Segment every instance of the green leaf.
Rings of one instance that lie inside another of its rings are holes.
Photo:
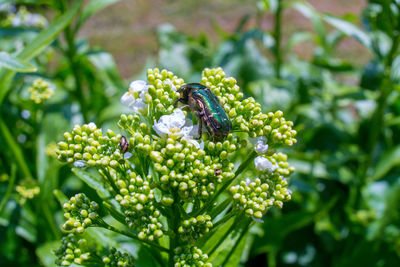
[[[249,219],[245,219],[238,224],[229,234],[218,247],[210,256],[210,261],[217,266],[237,266],[240,261],[245,245],[246,239],[249,223]],[[227,264],[228,261],[232,264]],[[236,255],[232,257],[235,253]]]
[[[55,256],[54,251],[55,248],[59,247],[60,243],[60,241],[49,241],[51,242],[47,242],[40,246],[36,249],[36,254],[38,257],[42,266],[50,267],[57,266],[55,263],[57,257]]]
[[[253,253],[258,254],[269,252],[272,247],[279,248],[281,245],[285,237],[291,232],[304,227],[310,224],[314,219],[316,212],[297,211],[275,218],[266,218],[263,226],[265,234],[262,238],[256,239]]]
[[[236,246],[232,252],[229,258],[226,259],[224,263],[224,266],[238,266],[242,258],[244,250],[247,244],[249,233],[247,233],[241,238]]]
[[[383,178],[393,167],[400,165],[400,146],[396,146],[396,147],[389,151],[383,154],[383,155],[378,162],[375,168],[374,167],[374,172],[371,178],[369,178],[373,181],[379,180]]]
[[[37,35],[35,39],[30,42],[17,56],[17,58],[23,61],[27,61],[41,53],[47,46],[51,44],[62,30],[67,26],[68,26],[74,17],[78,12],[84,0],[78,0],[74,2],[74,3],[66,13],[61,16],[57,18],[44,30]],[[15,74],[15,71],[9,70],[4,69],[0,71],[0,104],[3,102],[4,98],[10,89],[12,80]]]
[[[215,244],[224,237],[224,235],[228,234],[227,232],[235,221],[235,217],[232,217],[232,218],[222,225],[217,228],[213,230],[209,233],[205,235],[198,241],[197,246],[201,248],[202,251],[206,253],[213,248]]]
[[[100,197],[104,199],[108,197],[109,196],[109,192],[101,181],[101,178],[97,177],[90,173],[81,169],[75,168],[73,168],[72,171],[77,176],[90,187],[96,191],[99,196]]]
[[[0,66],[2,66],[8,69],[18,72],[34,72],[38,69],[36,67],[13,56],[5,52],[0,52]]]
[[[91,52],[87,55],[90,62],[96,69],[94,73],[99,79],[105,83],[107,87],[113,87],[119,90],[126,88],[126,86],[121,77],[115,62],[111,54],[103,51],[98,51],[94,52]]]
[[[371,49],[372,51],[373,47],[372,42],[369,36],[355,25],[347,21],[340,18],[329,15],[324,14],[322,17],[325,21],[346,35],[354,38],[357,40],[367,48]]]
[[[120,0],[93,0],[88,4],[87,4],[83,10],[76,27],[76,29],[79,29],[86,21],[88,19],[93,15],[102,9],[110,5],[119,1]]]
[[[61,207],[67,202],[70,200],[59,190],[57,189],[53,191],[54,196],[55,196],[59,203]]]
[[[326,35],[327,35],[325,27],[321,19],[321,17],[320,13],[311,6],[310,4],[301,2],[295,2],[292,7],[299,11],[302,15],[311,20],[316,31],[320,39],[321,45],[324,45],[326,40]]]

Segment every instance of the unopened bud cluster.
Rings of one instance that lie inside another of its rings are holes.
[[[149,103],[151,100],[152,110],[158,118],[162,114],[170,114],[174,109],[173,105],[174,101],[179,95],[177,91],[184,83],[183,79],[179,78],[169,71],[165,70],[160,71],[157,67],[156,69],[149,69],[147,72],[147,76],[149,87],[148,86]]]
[[[159,238],[163,236],[162,225],[159,220],[161,214],[159,210],[155,208],[155,198],[153,190],[150,189],[149,182],[144,180],[143,178],[132,171],[129,175],[129,181],[121,179],[117,181],[117,185],[120,189],[119,194],[117,194],[115,198],[118,202],[123,210],[128,227],[138,231],[138,237],[143,240],[153,241],[155,238]]]
[[[201,199],[206,199],[214,194],[217,185],[227,178],[232,178],[234,174],[232,173],[233,165],[226,161],[220,157],[212,157],[212,155],[207,155],[205,151],[201,149],[197,149],[193,144],[188,142],[185,139],[177,140],[169,138],[167,140],[161,139],[156,143],[155,148],[150,155],[151,160],[155,163],[154,166],[160,177],[161,188],[165,190],[177,189],[180,196],[184,201],[190,201],[197,197]],[[216,175],[216,170],[221,170],[221,174]]]
[[[213,227],[213,223],[211,221],[211,217],[207,214],[205,215],[200,215],[183,221],[181,225],[178,229],[179,237],[184,241],[194,241],[196,240],[204,234],[209,232],[212,227]]]
[[[112,247],[109,251],[108,255],[103,257],[102,260],[104,264],[105,267],[132,267],[134,263],[134,261],[133,257],[129,254],[125,252],[126,253],[123,253]]]
[[[269,157],[265,157],[271,164],[271,168],[267,169],[261,173],[260,177],[253,180],[249,179],[249,178],[237,185],[230,188],[236,208],[245,211],[246,215],[255,219],[256,221],[261,219],[270,207],[275,206],[282,208],[283,202],[291,199],[291,192],[287,189],[288,183],[287,178],[294,170],[294,168],[289,166],[286,155],[282,153],[276,153]]]
[[[28,89],[31,95],[30,96],[31,100],[32,100],[37,104],[49,99],[54,93],[54,89],[51,87],[49,83],[39,78],[40,79],[36,79],[33,83],[33,86]]]
[[[243,100],[243,93],[241,93],[235,79],[231,77],[227,78],[226,79],[225,74],[221,68],[214,69],[206,69],[203,71],[201,83],[208,87],[218,96],[230,119],[232,121],[233,129],[249,133],[249,137],[266,136],[271,145],[285,145],[290,146],[296,143],[295,134],[296,136],[296,131],[292,129],[293,123],[290,121],[286,121],[281,110],[274,113],[270,112],[267,114],[262,113],[261,105],[254,100],[254,98],[250,97]]]
[[[175,249],[175,255],[174,257],[175,267],[186,267],[197,266],[212,267],[212,263],[207,263],[208,258],[207,254],[203,253],[199,248],[195,247],[179,247]]]
[[[65,203],[63,206],[64,212],[65,210],[64,216],[67,220],[62,226],[65,231],[70,232],[83,233],[85,229],[93,224],[99,217],[98,213],[99,207],[97,203],[88,199],[85,194],[80,193],[70,198],[69,202]]]
[[[57,257],[56,264],[63,266],[68,266],[74,263],[80,265],[84,265],[90,259],[91,255],[90,250],[85,239],[79,238],[73,234],[69,234],[63,237],[61,241],[61,245],[55,252]]]
[[[69,234],[62,238],[60,247],[54,252],[57,257],[56,264],[62,266],[68,266],[72,264],[87,266],[123,267],[132,267],[134,262],[133,258],[130,254],[119,251],[115,247],[105,248],[101,245],[100,246],[93,242],[89,243],[85,238],[81,238],[73,234]]]
[[[82,126],[76,125],[70,134],[69,132],[64,133],[65,142],[59,142],[57,154],[59,160],[74,164],[77,167],[92,166],[105,167],[117,165],[122,156],[118,148],[119,142],[120,144],[121,135],[116,135],[113,131],[109,130],[107,131],[106,135],[103,135],[102,130],[97,128],[97,127],[93,122]]]
[[[41,29],[48,25],[47,19],[43,16],[39,14],[35,14],[28,11],[28,9],[24,6],[19,6],[17,11],[15,4],[5,2],[0,4],[0,27],[29,27]],[[3,20],[3,13],[5,13],[5,17]]]

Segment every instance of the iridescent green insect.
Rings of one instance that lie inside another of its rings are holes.
[[[199,120],[199,134],[201,137],[202,131],[202,126],[204,122],[208,131],[212,136],[214,140],[219,140],[224,137],[226,137],[232,128],[232,125],[219,100],[211,90],[205,86],[198,83],[190,83],[182,86],[178,91],[180,93],[180,97],[175,102],[175,107],[180,102],[187,104]]]

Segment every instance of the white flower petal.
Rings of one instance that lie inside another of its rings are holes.
[[[252,217],[253,221],[254,221],[258,223],[262,223],[265,222],[261,219],[255,218],[254,216]]]
[[[260,154],[265,154],[268,150],[268,144],[265,144],[258,142],[255,147],[254,146],[256,152]]]
[[[88,125],[88,126],[91,131],[95,131],[96,129],[97,128],[95,123],[94,122],[90,122]]]
[[[143,91],[147,91],[147,89],[146,82],[143,80],[136,80],[132,82],[131,83],[129,87],[129,89],[133,91],[133,92],[137,92],[139,93]]]
[[[265,154],[268,150],[267,138],[265,136],[261,136],[261,137],[254,138],[250,138],[250,141],[254,146],[255,151],[260,154]]]
[[[155,119],[154,123],[153,128],[157,133],[159,136],[163,137],[167,135],[168,133],[169,135],[169,129],[167,125],[163,123],[159,122],[157,123]],[[161,121],[161,118],[160,119]]]
[[[122,104],[129,107],[131,105],[135,102],[135,99],[132,94],[129,91],[125,93],[124,94],[121,98],[121,104]]]
[[[184,136],[191,136],[190,133],[192,132],[193,126],[185,126],[181,129],[180,133]]]
[[[201,143],[200,145],[197,140],[191,139],[191,138],[187,136],[183,136],[182,139],[182,140],[186,140],[187,142],[192,144],[198,149],[202,148],[201,147]],[[203,143],[203,149],[204,147],[204,141]]]
[[[129,152],[125,152],[124,157],[126,159],[128,159],[132,157],[132,153]]]
[[[82,160],[78,160],[74,162],[73,165],[78,168],[81,168],[86,167],[86,161]]]
[[[254,161],[256,169],[261,171],[265,171],[267,170],[271,171],[275,170],[276,167],[266,158],[261,156],[257,156]]]

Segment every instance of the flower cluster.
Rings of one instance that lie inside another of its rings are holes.
[[[119,251],[116,248],[112,247],[108,249],[106,248],[101,249],[97,248],[96,244],[92,243],[89,244],[85,238],[80,238],[76,235],[72,234],[69,234],[61,239],[61,246],[54,252],[57,257],[56,264],[62,266],[68,266],[72,264],[87,266],[94,266],[117,267],[129,267],[133,266],[134,260],[130,254]]]
[[[37,184],[35,180],[31,179],[24,179],[20,184],[16,186],[16,190],[22,198],[23,199],[31,199],[33,198],[40,193],[40,188]]]
[[[185,201],[190,201],[197,197],[201,199],[205,199],[214,194],[217,185],[221,183],[224,178],[228,178],[233,176],[232,170],[233,166],[219,158],[214,159],[210,156],[206,154],[204,150],[198,149],[191,143],[184,139],[178,141],[171,138],[166,139],[159,139],[156,144],[155,150],[151,152],[150,158],[154,162],[154,167],[159,176],[160,183],[163,190],[171,190],[178,189],[179,196]],[[216,170],[222,170],[222,174],[218,175],[215,174]]]
[[[33,100],[36,104],[40,104],[41,103],[45,100],[47,100],[54,94],[54,90],[50,85],[49,83],[39,78],[40,79],[36,79],[33,83],[33,86],[28,89],[31,95],[30,96],[31,100]]]
[[[106,267],[129,267],[133,266],[134,261],[133,257],[129,254],[125,252],[126,253],[123,253],[112,247],[109,251],[108,255],[103,257],[102,260]]]
[[[183,221],[181,225],[178,229],[178,231],[180,238],[184,241],[195,241],[205,233],[208,233],[213,226],[213,223],[211,222],[211,218],[210,216],[206,214],[207,215],[200,215]]]
[[[68,234],[67,236],[63,237],[61,241],[61,245],[55,252],[57,257],[56,264],[63,266],[68,266],[73,263],[81,265],[86,263],[90,259],[91,253],[89,252],[89,248],[85,239],[79,238],[73,234]]]
[[[39,14],[30,13],[25,6],[20,6],[17,11],[15,5],[9,3],[0,4],[0,14],[1,16],[3,12],[7,14],[4,19],[0,16],[0,26],[7,27],[22,27],[37,28],[41,29],[48,25],[48,21],[45,17]]]
[[[64,231],[70,232],[83,233],[86,228],[92,225],[99,217],[98,211],[100,206],[95,202],[88,199],[85,194],[80,193],[70,198],[69,202],[65,203],[63,206],[64,212],[65,210],[64,216],[67,220],[62,227]]]
[[[243,99],[243,93],[241,93],[235,79],[231,77],[227,78],[226,79],[225,74],[221,68],[217,68],[215,69],[204,69],[201,83],[210,88],[219,98],[232,123],[234,131],[235,130],[246,132],[252,138],[264,136],[270,141],[271,145],[285,145],[290,146],[296,142],[295,135],[296,135],[296,131],[292,129],[293,123],[290,121],[286,121],[281,110],[274,113],[270,112],[267,114],[262,113],[261,106],[251,97]]]
[[[131,171],[129,175],[129,180],[121,179],[117,181],[117,185],[120,190],[115,198],[118,202],[123,210],[128,227],[135,229],[139,232],[138,237],[143,240],[145,239],[150,241],[163,236],[162,225],[159,220],[161,214],[159,210],[155,208],[155,196],[153,190],[150,189],[149,182],[142,179],[142,177]]]
[[[207,254],[204,254],[199,248],[195,247],[179,247],[175,249],[175,255],[174,257],[175,267],[182,267],[197,266],[212,267],[212,263],[207,263],[208,258]]]
[[[282,153],[276,153],[271,156],[267,157],[260,156],[255,159],[255,167],[260,171],[261,175],[253,181],[248,178],[237,185],[230,188],[236,208],[244,210],[246,214],[257,221],[260,220],[267,211],[269,207],[274,206],[282,208],[283,202],[291,199],[291,192],[287,189],[288,183],[287,178],[294,170],[294,168],[289,166],[286,155]]]
[[[179,97],[179,93],[177,91],[184,83],[183,79],[179,78],[169,71],[165,70],[160,71],[160,70],[156,68],[154,69],[149,69],[147,72],[147,77],[149,85],[148,91],[151,101],[151,111],[157,118],[164,114],[171,114],[174,109],[173,102]]]
[[[71,133],[67,132],[64,134],[65,142],[58,142],[58,148],[59,148],[57,152],[59,160],[71,163],[74,163],[75,167],[94,166],[103,167],[112,166],[116,165],[118,160],[122,159],[122,156],[118,148],[121,139],[121,135],[117,135],[109,129],[106,136],[103,136],[101,128],[100,130],[93,122],[82,126],[75,126]]]
[[[295,170],[287,163],[287,155],[275,151],[280,146],[292,146],[296,141],[292,123],[285,120],[281,111],[262,113],[261,106],[252,98],[244,99],[234,78],[226,78],[221,68],[203,70],[201,83],[209,87],[219,99],[233,126],[232,132],[216,139],[205,132],[199,137],[198,120],[191,107],[178,108],[174,105],[179,97],[178,89],[183,85],[184,81],[168,71],[155,69],[147,71],[147,81],[135,81],[131,83],[128,91],[121,97],[121,103],[132,109],[132,114],[122,114],[118,123],[120,129],[124,136],[107,129],[106,135],[92,123],[74,127],[73,131],[64,134],[65,141],[58,143],[58,157],[61,161],[72,163],[77,167],[96,167],[103,178],[110,197],[104,200],[111,215],[137,233],[136,238],[161,250],[175,252],[173,259],[175,266],[211,266],[206,255],[196,246],[196,242],[204,235],[233,216],[242,213],[232,209],[222,218],[211,216],[211,211],[218,200],[224,198],[224,203],[232,200],[234,208],[240,210],[255,221],[259,221],[271,206],[282,207],[284,201],[290,200],[291,194],[288,188],[288,177]],[[62,228],[69,231],[83,232],[85,227],[94,224],[103,228],[107,224],[98,217],[96,203],[91,202],[83,195],[76,195],[65,206],[67,221]],[[111,256],[103,257],[103,263],[122,262],[117,266],[124,266],[126,257],[116,252]],[[240,174],[246,169],[253,173],[253,177],[240,182]],[[224,195],[225,189],[230,189],[231,195]],[[164,247],[166,239],[170,241],[170,246]],[[216,210],[224,210],[222,203]]]

